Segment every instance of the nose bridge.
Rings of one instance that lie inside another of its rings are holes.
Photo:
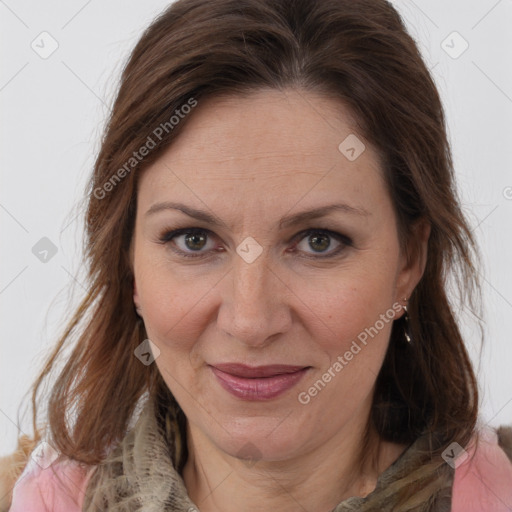
[[[284,305],[280,303],[283,299],[280,289],[280,282],[274,274],[266,256],[263,254],[250,264],[241,257],[236,257],[233,266],[230,290],[224,298],[223,315],[219,320],[223,329],[239,340],[247,344],[258,345],[264,345],[270,336],[286,329],[287,316]]]
[[[242,258],[238,258],[234,266],[233,280],[234,292],[235,304],[253,309],[260,309],[265,308],[265,304],[269,302],[269,289],[270,283],[269,276],[270,272],[266,258],[262,256],[251,263],[246,262]]]

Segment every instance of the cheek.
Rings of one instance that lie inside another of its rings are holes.
[[[180,404],[188,404],[190,400],[189,392],[193,390],[194,395],[201,394],[198,385],[195,369],[192,363],[192,354],[199,338],[206,327],[208,316],[205,310],[208,288],[197,286],[191,287],[190,282],[184,283],[178,278],[154,270],[145,273],[145,278],[138,286],[139,293],[142,298],[144,314],[144,322],[148,337],[158,348],[160,352],[155,362],[165,382]]]
[[[144,314],[144,321],[149,338],[156,343],[162,352],[186,351],[190,349],[194,342],[203,330],[208,317],[205,307],[208,302],[208,296],[216,283],[204,275],[195,279],[192,275],[184,279],[175,272],[170,272],[168,264],[158,264],[141,266],[138,273],[136,271],[137,289]]]
[[[324,279],[305,280],[296,288],[297,292],[305,306],[302,310],[311,318],[311,323],[318,326],[316,339],[328,351],[343,349],[361,334],[365,332],[377,323],[378,330],[383,331],[381,338],[385,338],[389,333],[394,312],[392,308],[394,291],[393,269],[384,262],[380,263],[374,262],[370,265],[362,265],[334,272]],[[379,320],[383,314],[387,315],[384,326]]]
[[[350,275],[340,278],[336,286],[330,285],[324,294],[309,288],[310,304],[314,305],[315,314],[322,320],[313,335],[313,340],[321,353],[322,357],[316,370],[300,388],[298,398],[299,402],[317,413],[319,417],[324,417],[324,411],[329,409],[334,426],[348,420],[368,398],[371,393],[385,356],[396,311],[392,307],[392,284],[388,273],[378,273],[355,272]],[[330,430],[331,426],[326,425],[320,421],[319,429]],[[343,405],[338,407],[332,404]]]

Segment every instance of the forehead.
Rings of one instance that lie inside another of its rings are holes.
[[[168,200],[170,195],[188,198],[197,206],[202,198],[217,208],[226,208],[229,204],[246,209],[249,201],[256,213],[259,208],[266,211],[279,201],[285,209],[300,201],[302,207],[315,206],[342,199],[357,207],[376,200],[376,195],[386,193],[378,154],[362,137],[350,112],[341,102],[305,91],[286,91],[264,90],[245,96],[215,97],[199,102],[180,135],[155,163],[143,172],[139,185],[139,203],[148,206],[156,201]],[[355,148],[357,158],[353,159],[353,152],[346,154],[347,145]]]

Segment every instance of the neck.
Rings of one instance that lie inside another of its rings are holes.
[[[322,512],[331,510],[339,503],[350,496],[365,496],[375,489],[378,476],[403,452],[404,447],[381,441],[375,429],[369,429],[368,446],[363,446],[365,426],[354,422],[339,432],[328,442],[312,451],[284,461],[260,460],[251,464],[230,455],[216,447],[200,430],[187,424],[187,438],[189,457],[182,473],[189,496],[202,512],[229,512],[271,510],[278,512],[295,512],[298,507],[309,511]],[[372,456],[362,457],[363,452]]]

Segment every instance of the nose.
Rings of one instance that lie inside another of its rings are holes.
[[[248,263],[237,255],[234,259],[232,271],[228,274],[220,308],[217,319],[218,326],[221,330],[245,345],[253,347],[263,347],[273,342],[280,335],[290,329],[291,323],[291,316],[289,304],[287,299],[290,295],[290,291],[276,267],[262,254],[255,261]]]

